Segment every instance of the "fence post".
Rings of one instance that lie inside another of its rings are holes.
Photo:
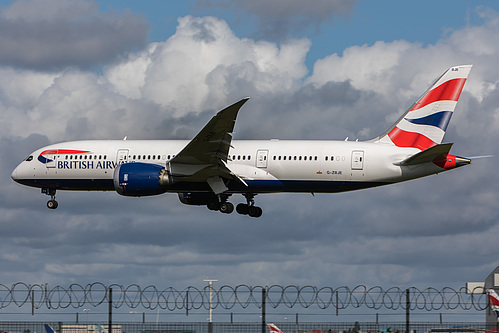
[[[261,332],[264,333],[266,333],[266,289],[264,288],[262,288],[262,328]]]
[[[406,333],[411,333],[409,332],[410,324],[410,305],[411,307],[410,300],[410,290],[408,289],[406,289]]]
[[[189,289],[187,289],[186,294],[186,303],[185,301],[186,307],[185,305],[186,311],[186,316],[188,316],[189,312],[189,308],[188,310],[189,304],[188,305],[189,295]]]
[[[112,333],[112,288],[109,288],[109,309],[108,326],[108,333]]]

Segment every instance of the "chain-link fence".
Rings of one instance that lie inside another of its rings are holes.
[[[382,322],[378,323],[350,322],[348,323],[274,323],[285,333],[371,333],[405,332],[406,328],[404,323]],[[117,322],[112,325],[112,333],[210,333],[209,323],[141,323]],[[45,324],[50,325],[56,332],[65,333],[97,333],[96,325],[78,324],[71,322],[55,322],[51,323],[41,322],[0,322],[0,332],[17,333],[46,333]],[[411,333],[471,333],[484,332],[488,330],[495,330],[495,327],[486,327],[485,324],[473,323],[454,322],[452,323],[421,323],[411,324],[410,329]],[[268,332],[267,327],[262,327],[262,323],[212,323],[211,329],[213,333],[257,333]],[[107,325],[101,325],[107,330]]]

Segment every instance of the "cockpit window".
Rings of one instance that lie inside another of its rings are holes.
[[[28,162],[32,160],[33,160],[33,156],[31,155],[28,157],[27,157],[25,161],[29,161]]]

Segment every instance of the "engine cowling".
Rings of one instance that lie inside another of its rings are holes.
[[[197,206],[205,205],[214,200],[215,200],[219,201],[214,193],[202,192],[196,192],[194,193],[178,193],[179,200],[184,204],[189,205],[199,205]]]
[[[173,183],[173,179],[167,172],[165,168],[159,165],[146,163],[125,163],[118,166],[114,171],[113,179],[115,191],[124,196],[148,196],[161,194],[166,192],[169,186]]]

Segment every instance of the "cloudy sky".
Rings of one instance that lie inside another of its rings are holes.
[[[0,2],[0,147],[3,157],[0,162],[0,284],[19,282],[59,285],[94,282],[180,287],[203,286],[205,278],[219,279],[219,284],[348,286],[461,287],[468,281],[482,281],[499,263],[498,223],[499,181],[494,158],[477,160],[469,167],[412,182],[345,194],[286,194],[262,195],[255,198],[265,214],[258,220],[235,214],[225,215],[181,204],[174,194],[139,199],[122,197],[115,193],[58,192],[59,209],[50,212],[45,206],[47,198],[36,189],[23,187],[10,180],[11,171],[25,156],[41,146],[62,141],[85,139],[191,139],[216,111],[246,96],[252,97],[239,114],[235,139],[369,139],[385,131],[443,71],[453,65],[474,64],[444,141],[455,142],[452,153],[464,156],[499,155],[499,5],[494,1],[482,1],[424,2],[312,0],[279,0],[231,1],[227,0],[153,1],[20,0]]]

